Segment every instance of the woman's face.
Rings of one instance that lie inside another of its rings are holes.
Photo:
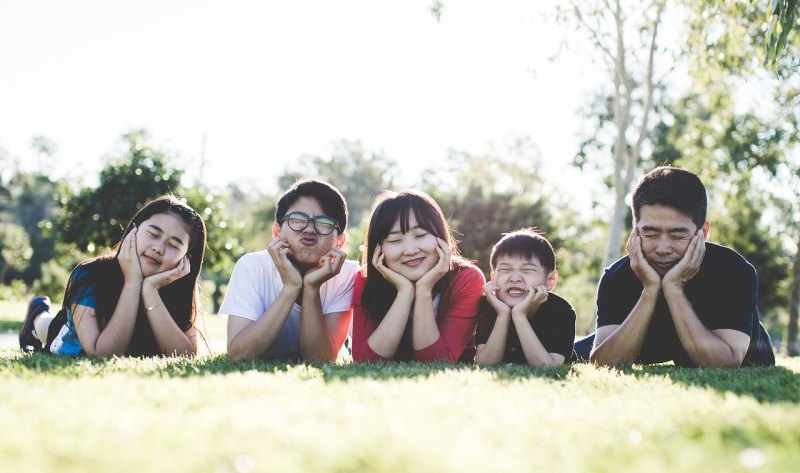
[[[439,257],[437,250],[437,237],[423,228],[419,227],[416,217],[411,211],[406,234],[401,233],[401,227],[399,219],[394,224],[389,234],[380,244],[385,257],[385,263],[387,267],[413,282],[418,280],[438,263]]]
[[[170,213],[162,213],[153,215],[138,225],[136,236],[136,244],[143,275],[145,277],[175,268],[187,252],[190,241],[189,232],[186,225],[180,217]]]

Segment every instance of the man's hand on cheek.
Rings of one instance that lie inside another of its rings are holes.
[[[704,257],[705,251],[705,239],[701,228],[692,238],[686,252],[678,263],[664,275],[662,286],[664,289],[677,287],[681,288],[698,273]]]
[[[649,287],[652,288],[660,287],[662,282],[660,276],[648,262],[645,257],[642,248],[642,239],[637,227],[634,225],[627,243],[627,248],[629,256],[630,266],[636,276],[645,288]]]

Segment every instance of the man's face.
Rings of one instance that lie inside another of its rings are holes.
[[[496,292],[497,298],[510,307],[514,306],[525,298],[531,288],[543,285],[550,291],[555,287],[555,271],[549,271],[540,264],[538,258],[534,257],[527,259],[514,256],[499,256],[491,277],[498,287]]]
[[[681,260],[698,229],[696,225],[691,218],[672,207],[660,205],[643,205],[639,211],[639,217],[635,224],[642,241],[642,251],[646,260],[656,271],[659,275],[663,276],[676,264]],[[704,226],[704,234],[707,233],[707,222]]]
[[[321,258],[332,249],[344,246],[344,235],[335,230],[327,235],[322,235],[316,231],[313,221],[309,220],[308,224],[303,230],[297,231],[290,228],[288,223],[284,220],[282,224],[275,223],[273,227],[273,237],[282,237],[288,242],[291,253],[288,258],[302,271],[318,266]],[[312,219],[319,216],[326,215],[318,201],[314,197],[302,196],[295,201],[287,210],[286,215],[295,212],[302,212]]]

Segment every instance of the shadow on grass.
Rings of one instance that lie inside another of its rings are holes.
[[[617,367],[616,371],[640,378],[659,376],[680,384],[708,389],[712,389],[721,393],[731,393],[736,395],[750,397],[761,403],[787,402],[796,404],[800,403],[800,374],[782,366],[764,367],[749,367],[737,369],[705,368],[687,368],[664,365],[636,366]]]
[[[68,377],[105,375],[111,373],[122,373],[143,376],[180,377],[201,376],[255,371],[266,373],[290,372],[301,378],[322,378],[326,381],[346,381],[352,379],[373,379],[377,380],[429,378],[443,373],[487,371],[497,380],[506,381],[536,377],[559,381],[567,378],[572,368],[567,365],[554,368],[537,368],[515,365],[506,365],[484,368],[479,368],[469,364],[399,362],[395,363],[355,363],[343,364],[310,362],[304,363],[285,361],[259,361],[233,362],[225,355],[193,359],[179,357],[131,358],[127,357],[97,358],[80,357],[75,358],[38,354],[24,354],[10,349],[0,354],[0,375],[7,374],[24,377],[45,374]]]
[[[43,374],[68,377],[101,376],[118,373],[134,376],[150,376],[168,378],[197,377],[247,372],[276,373],[289,373],[301,379],[322,379],[327,382],[367,379],[377,380],[420,379],[452,374],[487,373],[496,381],[512,381],[534,378],[548,379],[557,382],[565,382],[573,371],[591,369],[591,365],[568,365],[552,368],[535,368],[517,365],[504,365],[480,368],[469,364],[434,363],[428,364],[407,362],[370,364],[366,363],[337,364],[333,363],[296,363],[284,361],[262,361],[232,362],[226,354],[192,359],[183,357],[171,358],[158,357],[152,358],[73,358],[39,354],[26,355],[14,350],[2,350],[0,354],[0,376],[35,377]],[[752,367],[737,369],[682,368],[669,365],[637,366],[615,367],[616,372],[641,379],[661,377],[679,384],[750,397],[761,403],[787,402],[800,405],[800,373],[782,366],[768,367]]]

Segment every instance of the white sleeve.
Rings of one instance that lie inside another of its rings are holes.
[[[220,315],[234,315],[255,321],[260,318],[264,310],[262,296],[264,289],[264,272],[257,267],[258,259],[250,255],[245,255],[236,263],[219,312]]]
[[[325,283],[330,285],[326,289],[325,299],[323,303],[323,313],[326,314],[340,312],[350,309],[352,302],[353,291],[355,278],[359,268],[357,261],[347,261],[344,264],[338,275]]]

